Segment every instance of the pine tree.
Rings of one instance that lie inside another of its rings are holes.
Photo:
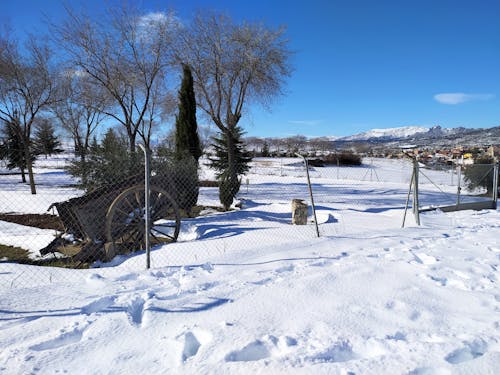
[[[216,175],[219,182],[219,197],[220,201],[223,205],[225,210],[229,209],[235,197],[239,190],[241,182],[237,177],[244,174],[250,169],[249,164],[251,158],[249,153],[245,148],[241,139],[244,132],[237,125],[232,133],[224,132],[218,137],[213,137],[213,146],[215,150],[215,157],[210,159],[210,165],[217,171]],[[230,173],[229,168],[228,151],[227,147],[228,143],[234,144],[234,156],[235,174]],[[227,142],[230,135],[232,142]]]
[[[2,131],[4,140],[2,141],[0,158],[8,160],[7,167],[9,169],[19,168],[21,172],[22,182],[26,183],[26,170],[27,166],[24,149],[23,138],[18,129],[12,122],[5,122]],[[35,161],[35,155],[31,154],[31,162]]]
[[[183,65],[183,77],[179,94],[178,116],[176,116],[175,129],[175,144],[177,157],[181,159],[188,153],[198,162],[199,159],[202,154],[197,128],[196,111],[196,101],[193,86],[193,79],[191,71],[188,65]]]
[[[113,129],[108,129],[100,146],[95,139],[91,144],[88,156],[85,160],[77,159],[69,166],[68,170],[70,174],[81,179],[81,186],[88,191],[103,185],[112,184],[136,174],[141,173],[142,170],[141,165],[142,162],[137,155],[131,155],[126,139],[123,139],[116,134]]]
[[[265,141],[264,141],[261,153],[262,158],[263,157],[268,157],[270,156],[269,147],[268,143]]]
[[[46,159],[50,155],[63,152],[63,150],[59,148],[61,145],[61,143],[55,134],[55,131],[53,126],[47,119],[43,119],[40,123],[35,129],[34,144],[34,149],[36,154],[41,155],[45,155]]]

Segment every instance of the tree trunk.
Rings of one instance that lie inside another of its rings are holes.
[[[21,171],[22,183],[26,183],[26,177],[24,167],[21,166],[20,169]]]
[[[129,129],[127,129],[127,133],[129,138],[129,149],[131,154],[135,154],[136,148],[135,142],[136,138],[136,134],[134,133]]]
[[[228,175],[230,179],[236,181],[237,179],[236,163],[235,156],[235,146],[233,133],[231,128],[230,127],[227,131],[227,141],[228,163]]]
[[[31,194],[35,195],[36,194],[36,190],[33,171],[32,165],[32,161],[31,159],[29,142],[25,142],[25,152],[26,164],[28,172]]]
[[[235,150],[235,141],[233,133],[231,128],[225,129],[226,133],[227,150],[228,160],[227,173],[221,182],[219,189],[220,189],[220,199],[223,204],[226,211],[229,210],[232,203],[239,189]]]

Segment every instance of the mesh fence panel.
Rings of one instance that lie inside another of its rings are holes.
[[[11,171],[2,166],[0,180],[0,286],[19,287],[78,280],[92,277],[98,271],[101,276],[141,271],[146,268],[145,243],[145,196],[144,159],[119,167],[116,176],[99,185],[89,183],[89,172],[86,186],[82,186],[82,178],[71,177],[67,169],[74,157],[68,154],[38,159],[33,165],[37,194],[31,194],[29,183],[22,183],[18,170]],[[151,267],[178,267],[227,263],[242,254],[272,254],[274,241],[308,247],[316,236],[315,224],[304,163],[301,158],[255,158],[248,173],[241,177],[239,192],[230,211],[224,211],[219,199],[219,189],[215,171],[209,168],[206,159],[201,159],[198,167],[193,161],[155,155],[151,161],[150,195],[151,225],[149,236],[151,244]],[[412,171],[411,160],[365,159],[361,166],[341,166],[334,164],[310,165],[309,171],[316,208],[316,220],[321,236],[336,236],[378,229],[366,227],[366,215],[375,215],[381,228],[400,228]],[[447,170],[422,170],[420,190],[423,204],[434,204],[455,199],[457,175]],[[308,207],[307,225],[292,225],[292,203],[294,199],[304,200]],[[464,189],[463,200],[470,195],[475,199],[485,194],[484,188],[468,186],[467,173],[463,171],[460,182]],[[107,170],[106,179],[115,172]]]
[[[419,168],[419,199],[421,208],[449,206],[477,202],[491,202],[493,199],[495,165],[490,164],[471,164],[467,165],[458,165],[446,166],[439,168]]]

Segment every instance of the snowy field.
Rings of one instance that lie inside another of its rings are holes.
[[[241,189],[242,209],[226,213],[213,213],[183,222],[180,242],[152,249],[152,270],[145,271],[145,254],[117,258],[111,263],[84,271],[31,266],[0,262],[0,374],[129,374],[134,373],[179,374],[497,374],[500,367],[500,212],[495,210],[446,214],[438,211],[422,215],[422,226],[417,227],[411,214],[404,229],[401,225],[411,172],[408,162],[393,160],[375,160],[364,167],[344,169],[319,169],[311,171],[321,237],[316,239],[314,225],[290,226],[290,201],[294,198],[309,199],[304,170],[297,159],[286,160],[258,159]],[[26,188],[13,180],[19,176],[0,176],[0,212],[45,212],[50,201],[61,201],[80,194],[57,165],[36,170],[41,179],[40,195],[32,198]],[[18,246],[35,240],[29,248],[34,257],[43,236],[53,236],[54,231],[35,233],[34,229],[0,221],[0,243],[17,240]],[[448,193],[451,200],[454,190],[447,172],[428,171],[435,183],[421,186],[421,200],[437,206]],[[217,189],[201,188],[201,204],[217,205]],[[210,178],[210,171],[203,170],[204,178]]]

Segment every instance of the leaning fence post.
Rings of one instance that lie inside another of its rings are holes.
[[[297,153],[295,154],[297,156],[302,158],[305,164],[307,180],[311,202],[314,219],[317,237],[319,238],[320,237],[317,219],[316,214],[314,201],[312,189],[310,180],[308,164],[307,159],[303,156]]]
[[[148,147],[146,147],[139,143],[139,147],[143,150],[145,157],[145,213],[145,235],[146,261],[146,268],[149,269],[150,267],[150,226],[151,228],[150,219],[151,217],[150,208],[150,156],[151,152]]]
[[[496,208],[497,204],[498,197],[499,181],[499,174],[500,172],[499,167],[499,163],[496,163],[494,166],[493,171],[494,175],[493,176],[493,200]]]
[[[414,162],[414,183],[413,208],[416,221],[417,225],[421,226],[420,225],[419,197],[419,168],[418,161],[415,157]]]
[[[404,228],[408,209],[410,196],[412,189],[414,181],[415,171],[415,169],[413,169],[409,188],[406,201],[404,215],[402,224],[402,228]]]

